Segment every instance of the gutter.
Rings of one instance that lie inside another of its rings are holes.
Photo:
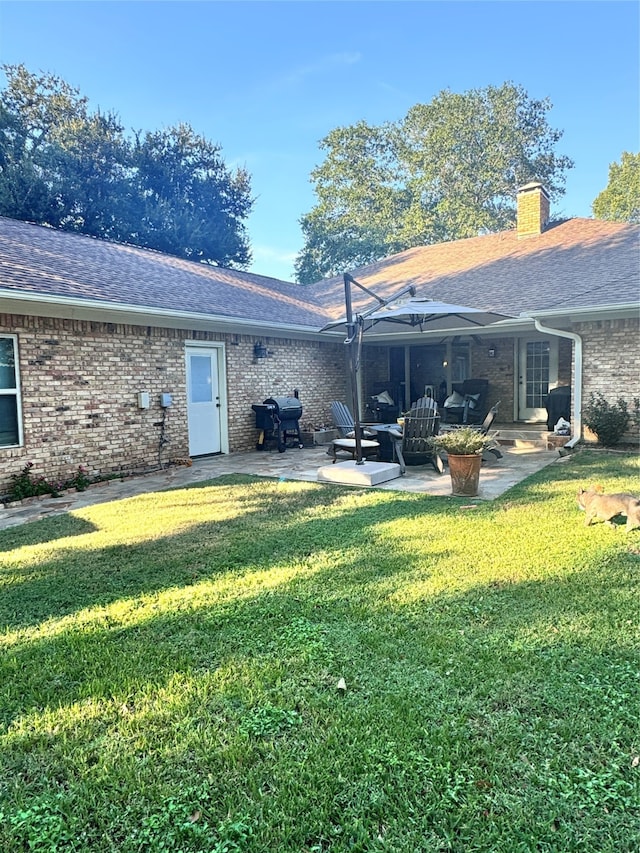
[[[82,300],[56,295],[44,297],[40,295],[22,291],[4,290],[0,289],[0,302],[5,302],[4,310],[8,313],[33,313],[35,309],[44,316],[65,317],[81,320],[93,320],[98,316],[106,322],[105,315],[112,315],[113,321],[145,326],[156,323],[171,327],[204,329],[214,331],[252,334],[294,336],[316,340],[326,340],[317,327],[304,324],[263,321],[196,312],[89,299]]]
[[[575,379],[572,400],[574,427],[575,435],[564,446],[572,450],[581,439],[582,435],[582,422],[581,418],[582,398],[583,356],[583,345],[582,338],[576,333],[557,329],[544,326],[537,317],[532,317],[536,329],[544,334],[560,337],[572,340],[575,345]]]

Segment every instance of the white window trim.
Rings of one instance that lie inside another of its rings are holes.
[[[5,396],[15,396],[16,400],[16,404],[18,428],[18,444],[4,445],[0,445],[0,451],[23,446],[23,422],[21,396],[21,388],[19,358],[18,338],[17,335],[11,334],[0,333],[0,338],[5,339],[13,340],[15,372],[15,389],[6,389],[0,388],[0,395]]]

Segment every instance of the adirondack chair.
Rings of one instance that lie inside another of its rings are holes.
[[[343,403],[339,401],[333,401],[330,405],[333,419],[335,426],[339,433],[340,438],[353,438],[355,425],[353,415],[347,406]],[[362,435],[368,438],[375,437],[375,434],[365,428],[362,428]]]
[[[332,416],[340,437],[332,442],[327,452],[331,456],[334,464],[337,460],[337,454],[342,451],[353,459],[356,457],[355,424],[352,414],[346,405],[339,401],[332,401],[331,406]],[[361,450],[363,458],[367,458],[377,455],[380,445],[378,441],[372,440],[376,434],[361,427]]]
[[[442,460],[438,452],[433,448],[429,439],[438,434],[440,420],[440,416],[436,402],[430,397],[424,397],[419,399],[415,405],[404,417],[404,424],[402,430],[390,432],[394,445],[394,450],[401,467],[401,473],[405,473],[407,460],[416,464],[425,464],[429,461],[439,473],[444,473],[444,468]]]

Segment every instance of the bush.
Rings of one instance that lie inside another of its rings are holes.
[[[583,423],[597,436],[599,443],[607,447],[617,445],[628,428],[631,419],[627,403],[623,398],[619,397],[616,403],[609,403],[600,392],[591,392],[587,403],[583,410]],[[634,421],[638,413],[634,410]]]
[[[18,501],[30,497],[48,495],[58,497],[62,491],[68,488],[75,488],[79,491],[84,491],[95,480],[89,477],[87,471],[83,466],[79,466],[76,473],[70,478],[63,482],[50,482],[43,476],[34,477],[32,471],[34,466],[33,462],[27,462],[18,474],[14,474],[11,478],[7,497],[8,501]]]
[[[58,496],[63,485],[49,482],[42,475],[34,479],[32,475],[33,462],[27,462],[20,472],[11,477],[8,496],[11,501],[21,500],[29,497],[38,496],[49,494],[53,496]]]

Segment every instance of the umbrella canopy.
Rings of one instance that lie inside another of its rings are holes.
[[[377,334],[399,332],[398,324],[417,328],[421,331],[441,331],[473,329],[511,318],[506,314],[422,298],[414,297],[402,303],[379,308],[366,315],[364,330],[374,328]],[[325,328],[337,328],[344,325],[344,319],[328,324]]]

